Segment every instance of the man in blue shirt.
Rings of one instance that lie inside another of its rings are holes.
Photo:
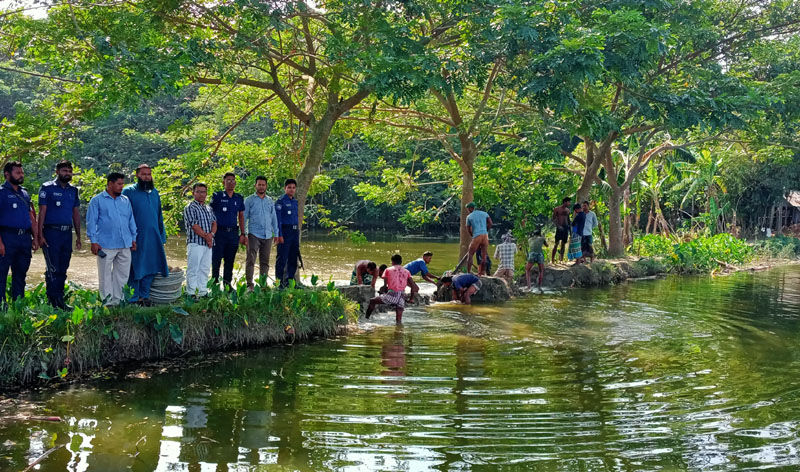
[[[270,254],[273,242],[277,244],[280,231],[274,203],[272,199],[266,195],[267,179],[263,176],[257,176],[255,184],[255,193],[245,199],[244,219],[247,227],[247,236],[246,279],[248,288],[252,290],[254,286],[253,280],[256,257],[258,257],[259,265],[259,275],[265,279],[268,275]]]
[[[132,258],[131,251],[137,251],[137,237],[138,231],[129,199],[121,194],[124,186],[124,176],[120,173],[112,172],[107,177],[107,186],[105,191],[93,197],[89,203],[86,217],[87,225],[87,236],[91,242],[91,253],[97,256],[99,291],[106,305],[118,305],[123,298],[122,290],[129,278]]]
[[[437,283],[438,278],[430,273],[427,266],[431,262],[433,253],[428,251],[423,254],[421,258],[415,260],[405,265],[405,267],[412,275],[420,274],[424,280],[430,283]]]
[[[478,275],[482,276],[486,274],[486,270],[489,242],[488,235],[488,231],[492,226],[492,221],[490,217],[486,212],[475,209],[476,205],[473,201],[465,205],[469,214],[466,221],[467,230],[472,238],[469,248],[469,255],[467,265],[467,273],[471,273],[472,261],[473,256],[480,248],[481,256],[478,265]]]
[[[69,183],[72,179],[73,169],[69,161],[63,160],[56,165],[57,178],[42,184],[39,193],[39,208],[38,231],[40,235],[39,244],[45,257],[46,267],[45,279],[46,283],[46,291],[49,302],[55,307],[67,310],[68,308],[64,300],[64,288],[72,252],[72,233],[73,226],[76,234],[75,248],[81,250],[80,223],[81,219],[79,209],[78,189]]]
[[[22,185],[24,181],[24,171],[19,161],[10,161],[4,165],[5,182],[0,188],[0,214],[2,218],[0,225],[0,310],[4,310],[7,306],[6,301],[6,281],[10,268],[12,275],[11,300],[24,296],[27,271],[30,266],[32,251],[37,251],[39,237],[35,211],[28,193]]]
[[[441,281],[444,287],[451,287],[452,291],[452,301],[461,301],[465,304],[471,304],[471,296],[478,292],[482,285],[479,277],[470,273],[463,273],[450,277],[451,276],[442,277]]]
[[[244,199],[241,194],[235,193],[236,181],[236,175],[229,172],[223,176],[224,191],[215,192],[212,196],[210,205],[216,218],[217,224],[217,233],[212,251],[212,278],[215,284],[218,283],[221,263],[224,259],[223,281],[226,288],[230,290],[233,277],[233,268],[236,255],[240,244],[247,245],[244,220]]]
[[[279,226],[276,266],[276,281],[280,281],[280,286],[285,287],[290,279],[296,279],[297,262],[299,255],[299,234],[298,201],[294,198],[296,191],[296,180],[288,178],[285,182],[285,193],[275,204],[275,210]]]

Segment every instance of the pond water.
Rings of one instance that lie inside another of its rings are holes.
[[[435,255],[429,268],[433,273],[440,274],[446,270],[451,269],[457,264],[459,248],[457,239],[404,239],[392,234],[370,234],[367,244],[355,245],[341,236],[331,236],[321,233],[312,233],[304,237],[301,248],[305,269],[299,272],[305,281],[314,274],[326,281],[330,279],[349,281],[355,262],[364,259],[374,260],[378,265],[384,263],[390,266],[390,259],[393,254],[400,253],[407,262],[420,257],[426,251],[432,251]],[[98,288],[96,257],[90,253],[90,242],[85,240],[81,251],[74,251],[68,273],[68,280],[90,288]],[[169,267],[186,267],[186,247],[184,234],[168,237],[166,248]],[[41,251],[37,251],[33,257],[27,280],[30,285],[44,282],[45,263]],[[245,251],[241,247],[236,258],[234,269],[234,279],[244,278],[245,260]],[[270,276],[274,278],[275,247],[272,248],[270,260]]]
[[[61,390],[29,394],[14,401],[31,404],[35,414],[62,416],[64,423],[0,422],[0,470],[21,470],[55,444],[67,444],[42,462],[40,471],[93,471],[440,470],[584,470],[589,471],[799,469],[800,452],[800,267],[792,266],[764,272],[717,278],[672,277],[607,288],[535,295],[494,306],[435,305],[424,310],[407,310],[402,327],[394,324],[393,315],[380,315],[347,336],[300,345],[272,347],[196,358],[182,366],[120,374],[119,378],[87,382]]]

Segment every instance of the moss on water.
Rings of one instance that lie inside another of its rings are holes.
[[[358,306],[331,287],[327,290],[278,289],[257,287],[251,294],[240,288],[228,294],[215,289],[210,296],[196,301],[187,296],[174,305],[145,308],[130,305],[113,308],[104,308],[94,292],[78,289],[71,292],[70,300],[76,308],[70,313],[54,310],[41,300],[36,290],[10,307],[8,312],[0,315],[0,388],[23,386],[50,379],[80,375],[118,363],[161,359],[186,354],[247,347],[333,335],[358,317]]]

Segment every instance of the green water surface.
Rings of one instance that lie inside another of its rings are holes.
[[[606,288],[534,295],[497,306],[437,305],[424,310],[407,310],[401,327],[387,313],[360,323],[358,331],[335,339],[199,357],[180,365],[126,372],[113,379],[85,382],[65,389],[29,394],[12,400],[40,414],[63,416],[63,423],[0,421],[0,470],[21,470],[54,445],[67,444],[43,461],[38,471],[91,471],[434,470],[490,471],[499,470],[631,471],[636,470],[799,470],[800,458],[800,267],[793,266],[764,272],[723,277],[673,277]]]

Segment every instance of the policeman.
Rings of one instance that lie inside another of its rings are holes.
[[[72,230],[74,226],[76,236],[75,249],[81,250],[79,201],[78,196],[78,189],[69,183],[72,179],[73,169],[69,161],[63,160],[56,165],[56,179],[43,183],[39,192],[39,208],[38,231],[40,236],[39,243],[45,258],[46,266],[45,278],[47,288],[46,292],[50,305],[66,310],[69,309],[64,300],[64,288],[72,252]]]
[[[212,254],[212,276],[214,283],[218,283],[221,262],[224,260],[223,280],[226,288],[230,289],[233,276],[234,260],[240,244],[247,244],[244,221],[244,199],[242,195],[234,192],[236,185],[236,176],[232,173],[226,173],[223,178],[224,191],[215,192],[212,196],[210,205],[216,217],[218,227]]]
[[[0,309],[6,309],[6,281],[10,268],[12,273],[11,300],[24,296],[26,275],[29,268],[32,254],[31,250],[36,251],[38,247],[38,230],[35,211],[27,191],[21,185],[24,181],[24,172],[20,161],[10,161],[3,167],[5,182],[0,188],[0,214],[2,218],[0,222],[0,282]]]
[[[295,197],[297,182],[293,179],[286,179],[285,184],[285,194],[275,202],[275,206],[279,229],[276,264],[276,280],[279,280],[282,287],[286,286],[289,279],[296,279],[297,264],[299,253],[299,232],[298,203]]]

